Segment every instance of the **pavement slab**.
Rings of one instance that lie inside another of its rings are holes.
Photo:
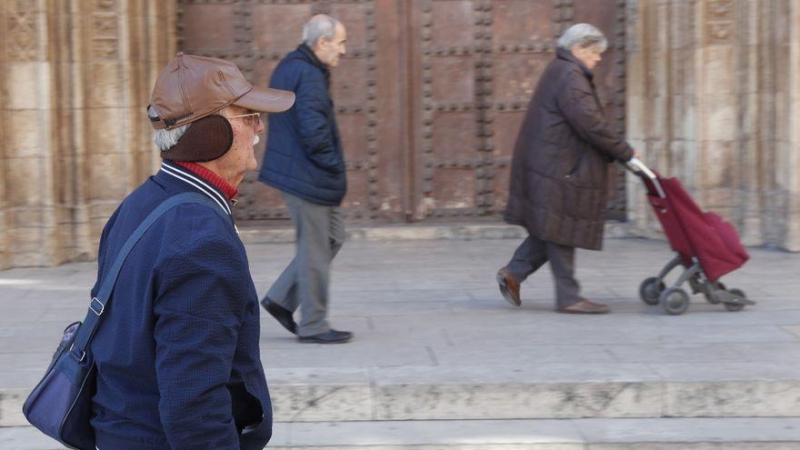
[[[605,317],[555,314],[553,285],[547,265],[522,284],[522,307],[512,307],[499,295],[494,276],[519,243],[519,236],[503,240],[504,232],[462,231],[459,239],[410,240],[403,232],[397,240],[354,239],[346,243],[333,265],[330,319],[334,327],[355,332],[352,343],[334,346],[300,344],[265,313],[262,317],[261,353],[275,405],[276,440],[285,424],[452,420],[648,419],[654,417],[800,418],[800,297],[800,255],[770,249],[750,248],[751,261],[723,279],[727,286],[743,289],[757,304],[734,314],[696,294],[687,313],[672,317],[638,299],[638,286],[673,257],[666,242],[640,239],[607,239],[603,252],[577,251],[577,276],[587,297],[609,304],[613,312]],[[40,377],[66,324],[83,318],[96,271],[95,262],[66,264],[55,268],[23,268],[0,271],[0,428],[25,425],[19,410],[22,401]],[[295,248],[290,241],[263,242],[251,235],[246,244],[256,288],[261,296],[291,259]],[[547,442],[555,446],[573,443]]]
[[[753,418],[719,419],[700,418],[696,419],[594,419],[560,420],[382,421],[356,422],[278,423],[268,448],[274,450],[556,450],[795,450],[800,447],[800,419]],[[31,427],[0,428],[0,448],[11,450],[52,450],[64,448]]]

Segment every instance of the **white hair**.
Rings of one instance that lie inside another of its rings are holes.
[[[585,23],[580,23],[572,26],[565,31],[558,40],[558,47],[570,51],[576,46],[580,48],[584,48],[592,46],[598,46],[599,51],[603,52],[607,49],[608,43],[607,39],[600,30],[592,25]]]
[[[187,124],[171,130],[159,129],[154,130],[153,137],[153,141],[160,151],[164,151],[168,150],[177,144],[179,139],[183,136],[188,128],[192,124]],[[158,114],[151,105],[148,109],[148,116],[151,118],[159,118]]]
[[[317,15],[313,17],[304,25],[302,35],[302,41],[312,49],[320,38],[333,39],[335,34],[336,28],[338,21],[327,15]]]

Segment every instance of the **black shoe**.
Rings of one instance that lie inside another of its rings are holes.
[[[318,343],[323,344],[344,343],[349,341],[353,335],[351,332],[334,330],[335,329],[330,329],[329,331],[315,335],[307,336],[301,336],[298,338],[299,342],[306,343]]]
[[[292,312],[286,309],[265,297],[261,302],[262,305],[270,315],[271,315],[287,330],[293,334],[297,334],[297,325],[293,318]]]

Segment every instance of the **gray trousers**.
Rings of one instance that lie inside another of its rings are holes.
[[[266,295],[269,300],[293,312],[299,307],[301,311],[301,320],[298,324],[298,336],[310,336],[330,331],[330,326],[326,318],[329,301],[330,270],[332,261],[345,241],[345,232],[342,212],[339,207],[321,205],[310,202],[282,191],[282,197],[287,206],[296,230],[296,253],[294,258],[270,288]]]
[[[563,308],[578,303],[581,299],[579,295],[579,284],[574,277],[575,268],[574,264],[575,254],[574,247],[565,246],[545,241],[529,235],[514,252],[511,260],[505,268],[515,279],[521,283],[544,264],[549,261],[554,278],[555,284],[557,308]]]

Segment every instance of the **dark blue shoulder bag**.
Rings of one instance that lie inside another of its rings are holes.
[[[90,344],[99,323],[99,319],[109,306],[113,289],[122,266],[130,251],[144,234],[159,217],[172,208],[184,203],[197,203],[206,204],[227,218],[226,214],[209,198],[199,193],[183,193],[168,198],[149,214],[135,230],[121,249],[104,279],[96,297],[92,298],[84,321],[70,324],[65,330],[60,343],[44,376],[27,398],[23,406],[23,412],[29,422],[41,431],[69,448],[84,450],[95,450],[94,432],[90,423],[92,408],[92,397],[95,391],[96,374]]]

